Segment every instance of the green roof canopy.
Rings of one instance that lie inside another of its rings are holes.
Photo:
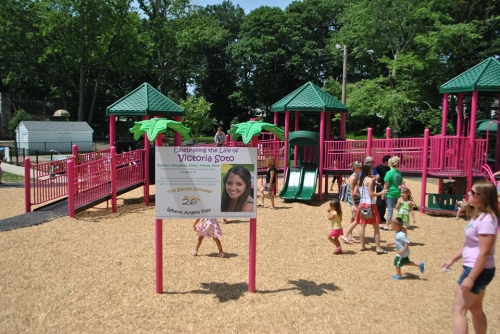
[[[123,116],[160,116],[165,117],[180,116],[184,116],[184,110],[146,82],[143,84],[108,107],[107,106],[106,113],[108,115]]]
[[[324,112],[334,112],[347,113],[349,108],[311,82],[308,82],[271,106],[271,111],[275,112],[296,111],[313,113]]]
[[[476,130],[477,134],[480,134],[484,135],[488,133],[491,135],[496,135],[497,133],[497,124],[498,124],[496,119],[484,119],[476,121]],[[488,128],[488,124],[490,124],[489,126]]]
[[[290,132],[289,137],[289,141],[290,145],[295,146],[315,146],[319,145],[320,141],[319,133],[310,131],[303,130],[299,130],[299,131]]]
[[[473,67],[447,82],[440,87],[440,93],[464,93],[476,91],[483,92],[496,93],[500,93],[500,62],[494,58],[490,57]]]

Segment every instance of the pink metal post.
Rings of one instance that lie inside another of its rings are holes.
[[[163,293],[163,258],[162,249],[163,251],[162,227],[163,219],[155,219],[155,256],[156,278],[156,293],[161,294]],[[147,199],[146,205],[149,205],[149,158],[150,151],[149,146],[149,142],[148,138],[146,134],[144,134],[145,164],[145,182],[146,180],[145,189],[145,201]],[[162,146],[162,137],[160,134],[155,141],[155,146],[158,147]],[[174,136],[174,144],[177,138]],[[147,198],[146,196],[146,186],[147,187]],[[182,120],[182,116],[180,119]]]
[[[498,122],[497,124],[496,143],[495,157],[494,168],[494,172],[499,171],[500,167],[500,102],[498,105],[497,118]],[[500,101],[500,94],[498,97],[498,101]]]
[[[248,292],[253,293],[257,292],[256,291],[256,234],[256,230],[257,230],[256,226],[257,222],[256,218],[250,218],[249,243],[249,269],[248,288]]]
[[[324,151],[325,127],[325,113],[321,111],[320,116],[320,123],[319,127],[320,131],[320,137],[319,158],[319,169],[318,190],[318,200],[321,201],[322,199],[322,195],[323,167],[325,153]]]
[[[439,156],[439,168],[440,172],[444,172],[445,158],[445,154],[447,127],[448,104],[448,95],[446,92],[443,97],[442,108],[442,135],[442,140],[440,148],[441,152]],[[440,179],[440,183],[439,187],[441,188],[442,180]]]
[[[386,129],[386,141],[385,139],[386,155],[387,155],[391,154],[390,149],[391,151],[391,129],[392,128],[388,127]]]
[[[478,102],[478,91],[473,91],[472,96],[471,115],[470,122],[470,126],[469,139],[472,155],[469,160],[467,178],[467,186],[466,191],[470,190],[472,187],[473,175],[472,171],[473,167],[475,151],[476,124],[476,117]]]
[[[257,222],[256,218],[250,218],[249,242],[249,267],[248,290],[249,292],[254,293],[256,290],[255,277],[256,279],[256,233],[257,229],[256,226]],[[251,147],[257,147],[258,143],[258,136],[253,136],[251,143]]]
[[[272,124],[277,125],[278,125],[279,119],[278,117],[279,113],[275,112],[274,115],[274,123]],[[277,141],[277,137],[278,136],[274,135],[274,140]]]
[[[115,115],[111,115],[109,119],[109,147],[115,146],[116,140],[116,117]]]
[[[331,140],[331,112],[326,112],[326,138],[329,140]]]
[[[345,139],[346,137],[346,113],[341,112],[341,122],[340,133],[340,137]]]
[[[182,146],[182,138],[180,133],[176,132],[175,131],[174,138],[174,146]],[[182,116],[174,116],[174,121],[181,122],[182,122]]]
[[[326,112],[326,136],[327,140],[331,140],[331,112]],[[324,192],[327,196],[329,191],[328,186],[328,174],[325,174],[325,179]],[[324,139],[323,142],[322,146],[324,146]],[[320,190],[321,193],[321,188],[319,188]]]
[[[285,141],[284,146],[285,150],[284,152],[283,177],[284,181],[286,178],[286,174],[287,168],[289,164],[289,136],[290,127],[289,124],[290,119],[290,115],[289,111],[285,111]]]
[[[143,134],[144,142],[144,172],[145,182],[144,189],[143,194],[144,192],[145,205],[149,206],[149,196],[150,174],[149,172],[150,168],[150,146],[149,139],[146,132]],[[156,138],[157,142],[159,142],[161,147],[162,138],[159,136],[161,138]]]
[[[116,168],[117,170],[117,163],[116,148],[117,147],[113,146],[110,148],[111,166],[110,170],[111,188],[111,194],[112,212],[117,212],[117,173]]]
[[[231,146],[232,148],[233,144],[233,136],[231,135],[227,136],[226,137],[226,144],[227,146]],[[230,125],[230,129],[232,129],[232,125]]]
[[[77,146],[76,144],[72,146],[72,158],[74,165],[74,166],[78,165],[78,144]]]
[[[370,126],[367,130],[367,141],[366,156],[371,156],[372,144],[372,139],[373,141],[372,134],[373,130]]]
[[[300,114],[299,112],[295,112],[295,126],[294,131],[298,131],[299,129],[299,120]],[[298,148],[299,147],[295,146],[294,151],[294,166],[297,166],[298,154]]]
[[[161,294],[163,293],[163,257],[162,252],[163,248],[162,229],[162,219],[155,219],[155,256],[156,278],[156,293]]]
[[[24,182],[25,202],[25,213],[31,212],[31,191],[30,187],[31,183],[31,175],[30,177],[31,166],[30,159],[25,157],[24,162]]]
[[[428,165],[429,143],[430,132],[429,129],[425,129],[424,132],[424,142],[422,160],[422,174],[421,189],[420,208],[420,212],[424,214],[426,190],[427,173]]]
[[[149,157],[150,153],[150,146],[149,139],[146,132],[143,134],[144,162],[144,186],[143,191],[145,203],[146,206],[149,206],[149,194],[150,176],[149,172],[150,168],[149,165],[150,161]],[[156,139],[158,143],[159,142],[161,147],[162,139],[162,135],[159,133]],[[144,120],[150,120],[150,115],[144,116]],[[155,118],[160,118],[159,116],[155,116]]]
[[[448,93],[445,93],[443,96],[442,109],[442,136],[446,136],[447,122],[448,104]]]
[[[68,197],[68,216],[72,218],[76,217],[75,216],[75,181],[74,183],[75,177],[75,171],[74,166],[73,159],[68,159],[67,162],[67,174],[68,180],[67,184],[68,190],[67,189]]]
[[[464,94],[460,93],[458,96],[458,100],[457,117],[456,132],[456,136],[460,136],[461,134],[462,127],[463,109],[463,102]]]

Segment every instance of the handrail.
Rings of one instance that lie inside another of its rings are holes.
[[[498,183],[493,175],[493,173],[489,165],[486,164],[482,166],[482,169],[484,169],[486,173],[489,178],[489,182],[490,180],[496,187],[498,184]]]

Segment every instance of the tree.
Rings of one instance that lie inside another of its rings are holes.
[[[213,130],[213,127],[217,125],[217,120],[214,118],[210,118],[209,114],[212,104],[208,102],[202,97],[198,98],[193,96],[189,96],[187,100],[181,100],[180,105],[185,111],[185,115],[183,118],[183,123],[191,129],[191,133],[194,138],[197,139],[199,135],[205,131]]]
[[[208,101],[213,103],[210,116],[217,118],[226,128],[230,123],[231,119],[236,115],[244,115],[247,111],[245,104],[233,103],[230,97],[237,89],[238,77],[238,73],[237,62],[232,59],[229,49],[232,45],[238,42],[238,34],[245,15],[243,10],[239,5],[234,5],[228,1],[224,1],[219,5],[206,6],[203,11],[217,24],[219,31],[217,39],[212,39],[211,43],[197,44],[195,52],[201,56],[198,66],[198,70],[194,75],[195,94],[203,96]],[[211,26],[210,33],[215,34],[216,28]]]

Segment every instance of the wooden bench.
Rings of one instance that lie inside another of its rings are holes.
[[[428,193],[427,196],[427,205],[424,209],[425,212],[435,213],[450,214],[456,214],[456,202],[464,200],[464,195],[446,194],[438,194]]]

